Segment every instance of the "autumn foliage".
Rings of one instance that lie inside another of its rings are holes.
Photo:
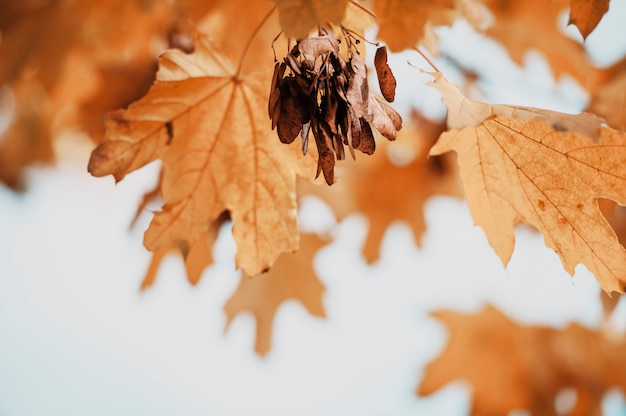
[[[223,224],[230,223],[237,248],[236,266],[244,271],[240,286],[224,308],[230,322],[240,311],[252,311],[257,321],[257,352],[264,355],[270,348],[273,317],[278,306],[287,299],[298,299],[312,315],[324,317],[323,288],[312,266],[312,258],[328,239],[300,232],[297,221],[298,199],[311,194],[327,202],[339,220],[356,211],[366,214],[370,225],[362,255],[370,262],[378,260],[381,239],[388,225],[399,219],[411,225],[418,245],[425,228],[422,206],[433,194],[465,198],[474,220],[506,267],[515,247],[514,226],[527,223],[543,235],[546,246],[555,251],[570,275],[580,263],[589,268],[606,293],[626,293],[626,250],[623,245],[624,216],[615,214],[626,202],[626,65],[623,61],[607,69],[592,65],[580,43],[562,34],[556,23],[559,14],[569,9],[569,21],[586,39],[608,10],[609,1],[395,0],[116,1],[1,1],[0,83],[14,98],[11,121],[0,142],[0,181],[18,189],[23,168],[33,163],[54,161],[56,137],[70,128],[87,133],[95,146],[87,167],[92,176],[113,176],[116,181],[158,159],[162,165],[158,186],[144,201],[162,200],[144,236],[144,246],[154,254],[141,288],[153,285],[161,260],[172,251],[183,255],[189,281],[195,285],[212,262],[212,247]],[[473,414],[499,414],[513,408],[526,408],[538,414],[555,414],[550,405],[558,388],[575,386],[582,398],[572,415],[597,412],[600,395],[611,386],[626,386],[624,374],[598,373],[594,366],[580,367],[576,357],[540,349],[541,338],[570,349],[598,340],[591,353],[598,366],[625,366],[619,346],[604,335],[573,326],[563,331],[518,326],[490,308],[478,315],[466,317],[448,312],[436,314],[451,330],[451,343],[442,357],[428,368],[418,392],[426,395],[459,376],[476,385]],[[481,102],[448,81],[443,73],[423,63],[447,110],[447,120],[428,120],[413,108],[403,118],[393,104],[397,88],[403,88],[388,61],[389,54],[415,48],[426,57],[438,55],[436,26],[451,25],[460,18],[505,46],[515,63],[532,47],[541,51],[556,77],[568,74],[591,95],[587,113],[566,114],[544,109]],[[462,359],[465,347],[495,368],[512,349],[514,359],[492,380]],[[395,163],[384,154],[395,145],[410,155],[404,163]],[[498,383],[505,383],[520,396],[496,402]],[[365,55],[366,43],[376,44],[374,57]],[[547,361],[556,366],[550,375],[541,371]],[[486,345],[497,351],[489,356]]]

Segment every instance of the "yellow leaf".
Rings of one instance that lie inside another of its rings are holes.
[[[340,23],[344,16],[348,2],[347,0],[274,0],[277,5],[279,10],[280,22],[286,36],[301,39],[307,37],[310,31],[328,22],[335,24]]]
[[[565,414],[556,410],[556,398],[563,389],[571,388],[576,391],[577,399],[568,415],[586,416],[600,414],[602,401],[607,391],[615,387],[626,388],[626,356],[623,352],[626,345],[626,341],[622,335],[594,331],[573,323],[561,331],[545,327],[517,325],[491,305],[475,315],[467,315],[450,311],[438,311],[433,314],[445,324],[449,332],[449,341],[440,357],[428,365],[417,392],[422,395],[431,394],[453,380],[460,379],[470,383],[472,392],[472,407],[470,415],[506,415],[514,409],[528,410],[532,415],[550,415]]]
[[[236,264],[250,274],[257,274],[267,269],[281,253],[295,251],[298,246],[295,192],[296,173],[300,171],[311,177],[314,171],[314,161],[301,156],[297,147],[282,145],[271,129],[266,110],[273,62],[259,63],[252,73],[243,73],[205,37],[198,37],[194,54],[171,50],[162,55],[157,80],[147,95],[124,110],[113,113],[107,121],[107,132],[104,140],[93,152],[88,169],[95,176],[111,174],[119,181],[128,173],[156,159],[161,159],[164,166],[161,191],[165,204],[160,212],[156,213],[145,235],[144,243],[150,251],[177,247],[185,254],[224,210],[229,211],[234,224],[233,235],[238,248]]]
[[[375,0],[374,9],[380,29],[378,38],[386,42],[390,49],[395,52],[416,47],[424,37],[424,30],[427,23],[434,25],[451,25],[457,18],[464,17],[473,25],[483,20],[479,7],[479,3],[474,0]]]
[[[606,78],[597,86],[591,91],[591,99],[587,110],[604,117],[611,127],[619,130],[626,131],[626,111],[622,111],[626,106],[626,57],[618,62],[606,71]]]
[[[493,23],[487,28],[487,34],[499,41],[506,47],[512,59],[518,64],[522,64],[528,51],[532,49],[536,49],[541,52],[549,64],[556,79],[565,74],[571,75],[583,86],[591,90],[602,73],[593,66],[587,56],[583,45],[567,36],[558,24],[558,16],[567,9],[568,1],[564,0],[531,0],[519,1],[497,0],[485,0],[485,4],[490,8],[494,15]]]
[[[427,158],[427,150],[443,130],[443,123],[436,123],[414,114],[409,119],[408,125],[398,132],[398,140],[382,150],[390,150],[403,155],[418,153],[406,164],[396,165],[383,152],[344,166],[339,182],[331,187],[303,183],[298,186],[302,193],[315,195],[326,201],[333,210],[339,221],[356,212],[364,213],[369,222],[369,227],[362,251],[365,258],[370,263],[379,259],[381,242],[388,227],[395,221],[404,221],[411,227],[416,242],[419,246],[426,228],[423,210],[427,200],[436,195],[444,195],[462,197],[460,183],[453,160],[445,156]]]
[[[223,214],[215,221],[210,226],[207,232],[198,239],[194,246],[192,246],[184,260],[184,264],[187,278],[190,284],[195,285],[198,283],[204,271],[208,266],[212,265],[214,260],[212,250],[217,239],[220,227],[228,220],[227,215]],[[155,282],[160,267],[163,260],[171,251],[167,249],[162,249],[154,252],[147,270],[141,283],[140,290],[145,290],[151,287]]]
[[[573,24],[576,25],[585,40],[589,34],[593,31],[609,8],[609,0],[571,0],[570,7],[570,15],[569,24]]]
[[[513,225],[520,223],[530,223],[544,235],[546,244],[560,256],[566,270],[573,275],[576,264],[582,263],[593,273],[604,290],[622,292],[626,291],[626,251],[598,207],[598,198],[611,199],[621,205],[626,204],[626,134],[601,126],[601,119],[589,114],[571,115],[539,109],[487,104],[467,99],[453,86],[438,75],[434,84],[441,92],[448,111],[448,124],[453,130],[443,133],[430,151],[430,155],[439,155],[452,150],[456,151],[469,208],[476,224],[483,228],[490,244],[506,266],[514,248]]]
[[[257,325],[257,329],[255,351],[264,356],[271,349],[271,338],[274,317],[280,305],[287,300],[292,299],[301,302],[312,315],[324,318],[325,314],[321,298],[325,290],[324,286],[317,277],[313,268],[313,259],[316,252],[325,244],[316,234],[303,234],[301,242],[302,247],[298,252],[285,254],[280,257],[273,268],[268,272],[255,277],[243,276],[236,291],[227,302],[224,307],[227,317],[226,329],[237,315],[244,311],[249,311],[254,314]]]

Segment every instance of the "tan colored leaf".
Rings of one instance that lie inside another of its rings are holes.
[[[312,194],[321,198],[330,205],[339,221],[355,212],[362,212],[369,220],[369,228],[363,248],[363,255],[368,262],[374,262],[380,258],[380,245],[386,229],[395,221],[406,221],[413,231],[414,238],[419,246],[426,227],[423,211],[425,202],[434,195],[463,196],[454,161],[448,155],[427,158],[427,151],[445,127],[440,123],[436,123],[413,114],[405,127],[398,132],[398,141],[385,147],[375,157],[360,159],[351,165],[345,164],[339,181],[332,187],[318,186],[300,182],[298,190],[301,195]],[[386,149],[392,154],[399,154],[405,157],[408,153],[413,156],[399,164],[393,164],[385,154]]]
[[[312,177],[313,162],[298,155],[297,148],[282,145],[271,130],[265,110],[272,73],[271,59],[250,74],[241,72],[212,44],[204,37],[198,37],[194,54],[188,55],[176,49],[162,55],[157,80],[147,95],[124,110],[113,113],[107,121],[107,134],[103,142],[94,150],[89,165],[90,172],[96,176],[111,174],[119,181],[128,173],[156,159],[162,159],[164,168],[162,194],[166,205],[154,216],[143,241],[150,251],[177,247],[184,253],[194,246],[207,228],[224,210],[228,210],[234,223],[233,234],[238,249],[236,263],[248,273],[254,274],[267,270],[280,253],[294,251],[299,246],[296,220],[295,177],[299,170]],[[275,26],[267,25],[268,30],[273,30]]]
[[[4,57],[0,70],[0,85],[8,85],[18,97],[18,107],[9,139],[4,140],[7,147],[0,150],[1,180],[15,184],[22,168],[32,162],[50,162],[55,158],[52,151],[57,133],[69,128],[81,128],[96,140],[100,139],[103,133],[101,118],[103,113],[126,105],[146,92],[154,78],[158,50],[154,46],[165,43],[169,29],[179,16],[177,5],[165,1],[119,0],[88,2],[69,0],[60,2],[27,0],[22,2],[2,2],[0,56]],[[40,89],[31,98],[21,94],[24,90],[19,84],[25,82]],[[37,111],[33,112],[28,103],[39,100]],[[35,128],[39,129],[36,140],[32,132]],[[27,128],[21,121],[26,119],[31,127]]]
[[[472,392],[472,407],[470,415],[506,415],[514,409],[529,410],[532,415],[557,415],[556,398],[563,389],[572,388],[577,392],[576,402],[568,415],[577,416],[599,415],[604,394],[612,388],[626,389],[626,341],[623,336],[590,330],[577,324],[571,324],[561,331],[550,328],[517,325],[493,307],[487,307],[474,316],[450,311],[439,311],[433,314],[445,324],[449,332],[449,341],[442,354],[427,366],[417,391],[419,395],[431,394],[453,380],[460,379],[470,383]]]
[[[453,130],[443,133],[430,151],[430,155],[439,155],[452,150],[456,151],[469,208],[476,224],[482,227],[492,247],[506,266],[514,248],[513,226],[520,223],[530,223],[544,235],[546,245],[554,249],[561,259],[566,270],[573,275],[576,264],[582,263],[593,273],[604,290],[622,292],[626,290],[626,251],[599,209],[597,199],[606,198],[626,206],[626,134],[601,126],[601,120],[589,114],[570,115],[551,111],[500,105],[490,105],[466,99],[458,90],[438,75],[434,85],[442,92],[444,103],[448,109],[448,124]]]
[[[614,202],[606,199],[599,199],[598,202],[601,212],[607,220],[615,232],[621,245],[626,246],[626,207],[618,205]],[[620,300],[624,295],[617,294],[613,293],[610,297],[606,292],[601,291],[599,294],[603,308],[605,322],[608,321],[617,305]]]
[[[395,140],[397,133],[402,127],[402,118],[393,108],[372,94],[370,94],[368,102],[368,112],[369,118],[365,119],[371,122],[379,133],[389,140]]]
[[[626,57],[608,69],[605,74],[606,78],[596,87],[591,92],[591,100],[588,110],[605,118],[611,127],[624,131],[626,131],[626,101]]]
[[[52,122],[51,111],[52,106],[50,98],[41,84],[35,80],[25,79],[13,85],[11,92],[14,98],[15,112],[11,125],[0,137],[0,181],[13,188],[18,188],[22,187],[21,172],[24,167],[35,162],[48,163],[54,160],[52,137],[50,130]]]
[[[280,18],[280,23],[286,36],[301,39],[307,37],[310,32],[318,27],[318,25],[323,25],[328,22],[335,24],[340,23],[344,16],[348,2],[348,0],[274,0],[278,7]]]
[[[569,24],[573,24],[576,25],[585,40],[589,34],[593,31],[609,8],[609,0],[570,0],[570,13]]]
[[[184,258],[184,262],[187,278],[190,284],[195,285],[198,283],[204,271],[208,266],[212,265],[214,261],[212,251],[218,235],[220,227],[227,221],[227,215],[223,214],[215,221],[211,225],[206,233],[200,237],[193,247],[189,251]],[[169,254],[173,253],[172,250],[162,249],[152,253],[151,261],[141,283],[140,290],[145,290],[152,286],[154,283],[163,259]]]
[[[601,302],[603,313],[603,322],[607,323],[618,304],[621,299],[622,299],[623,295],[614,294],[610,297],[606,292],[600,291],[599,294]]]
[[[226,330],[238,314],[248,310],[253,314],[257,325],[255,351],[262,356],[268,353],[271,347],[272,328],[275,315],[279,307],[283,302],[291,299],[299,301],[313,316],[324,317],[325,313],[321,298],[325,290],[324,286],[318,279],[313,268],[313,262],[314,254],[326,243],[314,234],[303,234],[301,238],[301,249],[294,253],[285,253],[277,261],[272,269],[266,273],[253,277],[243,275],[240,283],[236,291],[223,307],[227,316]]]
[[[580,84],[592,90],[598,76],[598,70],[592,66],[585,52],[583,45],[565,35],[557,23],[559,14],[566,10],[569,2],[565,0],[530,0],[520,1],[498,0],[484,0],[486,4],[494,14],[493,24],[487,29],[487,34],[503,43],[513,60],[519,64],[523,64],[526,53],[531,49],[537,49],[542,52],[557,79],[564,74],[568,74],[575,78]]]
[[[416,47],[420,44],[424,36],[424,29],[427,22],[433,25],[450,25],[458,18],[464,17],[473,25],[483,20],[479,1],[471,0],[374,0],[374,9],[380,29],[378,38],[387,43],[390,49],[395,52]]]

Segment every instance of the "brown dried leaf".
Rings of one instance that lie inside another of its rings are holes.
[[[323,173],[324,179],[329,186],[334,183],[334,177],[335,155],[333,147],[330,143],[332,142],[327,132],[316,118],[318,117],[313,117],[311,121],[311,128],[316,138],[316,143],[318,154],[318,160],[316,176],[316,179],[322,171]]]
[[[431,394],[453,380],[462,379],[471,384],[473,397],[471,415],[504,415],[515,409],[524,409],[535,415],[557,415],[556,402],[557,395],[565,388],[574,388],[577,394],[576,403],[568,415],[583,416],[600,414],[602,398],[608,390],[615,387],[626,389],[626,341],[623,336],[590,330],[576,324],[571,324],[562,331],[544,327],[524,326],[514,323],[493,307],[487,307],[474,316],[450,311],[438,311],[434,315],[446,325],[449,331],[449,341],[442,354],[427,366],[424,376],[417,390],[418,395]]]
[[[284,302],[291,299],[299,301],[313,316],[324,317],[325,313],[322,301],[322,296],[325,290],[324,286],[317,277],[313,268],[313,260],[315,253],[326,243],[314,234],[303,234],[301,238],[301,249],[294,253],[286,253],[281,256],[269,272],[253,277],[243,276],[236,291],[223,307],[227,317],[226,330],[237,315],[245,311],[249,311],[254,315],[257,325],[255,351],[261,355],[267,354],[271,347],[272,330],[274,317],[280,305]]]
[[[375,55],[374,62],[380,89],[383,96],[388,102],[393,102],[395,98],[396,84],[396,79],[391,70],[387,62],[387,50],[385,46],[377,48]]]
[[[322,55],[331,53],[338,54],[339,52],[339,43],[335,37],[327,34],[327,35],[316,36],[308,37],[299,41],[297,47],[298,49],[306,58],[314,61]]]
[[[349,63],[350,79],[346,94],[347,101],[350,103],[350,108],[353,113],[353,118],[356,119],[367,117],[368,111],[369,89],[367,81],[367,70],[363,59],[360,55],[354,54]]]
[[[601,126],[601,119],[588,114],[572,115],[549,111],[509,106],[495,106],[466,99],[457,89],[446,82],[440,75],[436,75],[435,86],[442,92],[444,103],[448,109],[448,124],[453,130],[443,133],[431,150],[430,155],[439,155],[452,150],[456,151],[469,208],[476,224],[482,227],[492,247],[506,266],[512,253],[515,239],[512,226],[521,223],[530,223],[544,235],[546,244],[559,255],[566,270],[573,275],[576,264],[583,263],[593,273],[604,290],[622,292],[626,291],[626,251],[598,207],[597,198],[610,199],[626,206],[626,134]]]
[[[297,82],[292,78],[288,78],[282,83],[281,87],[280,100],[278,121],[276,125],[279,138],[282,143],[288,144],[294,141],[301,131],[304,124],[310,121],[309,111],[305,101],[298,95],[294,94],[297,87],[292,86]]]
[[[276,106],[279,105],[281,85],[286,68],[286,64],[283,62],[276,62],[272,79],[270,90],[270,94],[268,102],[268,115],[272,121],[272,130],[276,125],[277,119],[280,113],[280,108],[277,113]]]
[[[395,140],[397,132],[402,128],[402,117],[393,108],[386,103],[382,101],[375,96],[370,94],[368,102],[368,108],[369,116],[367,120],[372,122],[374,126],[383,136],[389,140]]]
[[[352,145],[354,149],[358,150],[366,154],[371,155],[374,153],[376,146],[372,130],[368,123],[362,118],[354,121],[351,128]]]

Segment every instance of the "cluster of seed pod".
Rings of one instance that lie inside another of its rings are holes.
[[[324,32],[318,36],[310,37],[299,41],[286,56],[282,62],[276,62],[268,105],[269,116],[272,122],[272,129],[276,128],[280,140],[284,143],[292,143],[299,134],[302,139],[302,152],[307,153],[309,133],[314,135],[319,157],[316,177],[322,172],[326,181],[330,186],[334,181],[335,160],[345,159],[344,146],[348,146],[349,151],[354,158],[354,149],[370,155],[375,151],[374,135],[370,124],[387,139],[394,140],[402,124],[401,116],[386,103],[371,93],[367,83],[367,69],[362,58],[352,46],[348,50],[349,58],[347,62],[340,53],[338,40],[333,34]],[[386,62],[386,51],[383,46],[377,51],[375,63],[383,96],[391,102],[395,94],[395,79]]]

